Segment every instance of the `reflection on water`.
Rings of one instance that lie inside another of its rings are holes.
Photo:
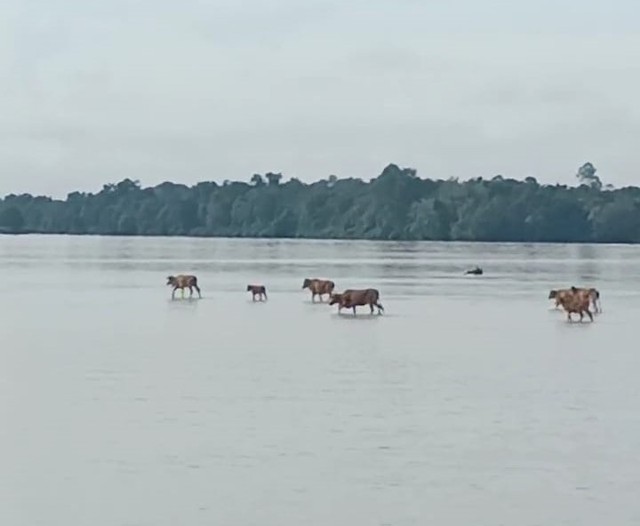
[[[382,524],[405,525],[532,524],[629,525],[639,523],[636,503],[640,477],[635,457],[640,435],[637,377],[639,361],[633,329],[640,310],[640,247],[620,246],[146,238],[0,236],[0,357],[0,466],[0,524],[20,525],[271,525]],[[301,285],[305,277],[332,278],[339,289],[378,287],[386,314],[379,316],[362,307],[356,316],[323,303],[313,304]],[[592,324],[568,324],[547,298],[549,289],[573,284],[598,286],[605,310]],[[165,276],[184,272],[197,273],[204,298],[171,299]],[[256,281],[267,285],[269,302],[253,303],[245,285]],[[482,265],[485,276],[463,276],[472,265]]]

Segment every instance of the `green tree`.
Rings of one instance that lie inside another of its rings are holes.
[[[598,190],[602,190],[602,183],[600,179],[596,174],[596,169],[591,162],[587,162],[580,167],[576,175],[581,184],[583,184]]]
[[[260,174],[253,174],[251,181],[252,184],[257,187],[262,186],[265,184],[264,180]]]
[[[7,230],[14,232],[18,232],[22,230],[24,226],[25,222],[24,216],[18,207],[14,206],[8,206],[0,211],[0,226]]]
[[[275,186],[279,185],[282,178],[282,174],[280,173],[274,173],[270,172],[264,175],[267,180],[269,185],[271,185]]]
[[[368,181],[352,178],[337,179],[336,175],[309,185],[295,178],[282,183],[283,174],[270,172],[264,176],[254,174],[250,183],[227,181],[221,185],[211,182],[202,182],[192,186],[167,182],[147,188],[130,179],[104,185],[98,193],[72,192],[63,200],[31,195],[9,195],[0,200],[0,225],[3,231],[29,231],[45,233],[145,235],[236,236],[432,240],[594,242],[640,242],[640,188],[630,187],[605,192],[593,166],[588,163],[579,170],[581,186],[545,185],[530,177],[521,182],[501,176],[490,178],[475,177],[466,181],[451,178],[446,180],[419,178],[415,170],[389,163],[378,176]]]
[[[640,242],[640,204],[629,196],[617,194],[611,201],[605,203],[595,211],[593,219],[594,237],[596,241],[610,243],[636,243]]]

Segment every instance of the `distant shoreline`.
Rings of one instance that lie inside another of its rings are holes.
[[[450,241],[495,243],[640,244],[640,187],[615,189],[603,183],[588,162],[577,171],[578,186],[540,184],[534,177],[518,180],[496,176],[490,179],[478,177],[466,181],[419,178],[414,169],[388,165],[379,176],[368,181],[334,176],[308,184],[294,178],[284,182],[281,173],[254,174],[249,181],[202,182],[192,186],[168,182],[145,188],[137,181],[126,179],[115,184],[105,184],[99,193],[71,192],[64,201],[28,194],[7,196],[0,200],[0,230],[6,234],[45,234],[212,238],[361,240],[384,241]]]

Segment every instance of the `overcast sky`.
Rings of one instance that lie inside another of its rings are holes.
[[[167,180],[190,184],[202,180],[249,179],[252,173],[276,171],[308,181],[332,175],[371,178],[391,162],[416,168],[421,177],[534,176],[545,182],[573,183],[577,168],[585,161],[593,162],[604,180],[617,186],[640,183],[640,31],[640,2],[633,0],[437,0],[56,0],[4,0],[0,5],[0,194],[27,192],[63,196],[73,190],[94,191],[128,176],[149,186]]]

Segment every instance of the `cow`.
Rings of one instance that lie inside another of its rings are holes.
[[[573,287],[570,289],[552,289],[549,293],[548,299],[554,299],[556,310],[561,304],[561,298],[568,295],[572,294],[572,289],[574,289],[582,292],[588,294],[591,303],[592,303],[595,313],[602,312],[600,301],[600,294],[598,290],[594,288],[579,288]]]
[[[556,295],[556,299],[567,313],[567,321],[572,322],[571,314],[576,313],[580,315],[580,322],[582,322],[585,313],[587,314],[591,322],[593,322],[593,316],[589,308],[590,303],[592,299],[592,292],[588,289],[580,289],[572,286],[571,289],[565,290],[563,294]]]
[[[368,305],[372,315],[374,312],[374,305],[378,310],[378,314],[380,314],[385,310],[379,300],[379,290],[370,288],[360,290],[348,289],[339,294],[332,294],[329,303],[331,305],[338,304],[338,312],[340,312],[342,308],[352,308],[354,316],[356,313],[356,307]]]
[[[303,281],[302,289],[308,288],[312,294],[312,302],[315,302],[315,296],[319,295],[321,303],[323,300],[323,295],[326,294],[330,297],[335,287],[335,283],[330,280],[313,279],[307,278]]]
[[[187,286],[190,291],[190,299],[193,295],[193,289],[195,288],[198,294],[201,299],[201,291],[198,285],[198,281],[196,276],[192,275],[179,275],[175,276],[167,276],[167,284],[173,287],[171,299],[175,299],[175,292],[177,289],[181,289],[181,294],[184,299],[184,290]]]

